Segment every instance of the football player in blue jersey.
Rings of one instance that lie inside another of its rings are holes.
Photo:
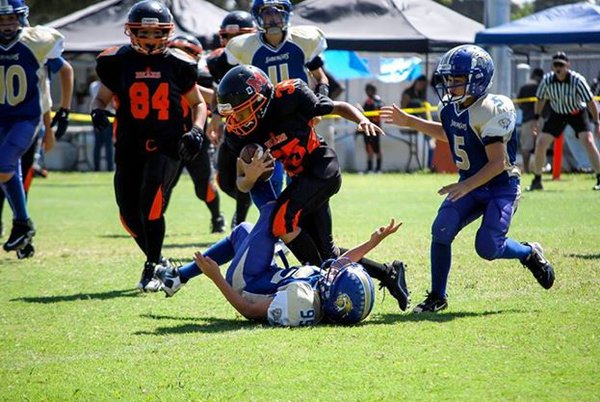
[[[462,45],[449,50],[441,59],[436,71],[436,90],[441,101],[439,112],[441,123],[428,121],[405,113],[396,105],[384,107],[381,115],[385,122],[411,127],[440,141],[448,142],[459,173],[459,181],[441,188],[437,193],[447,196],[440,207],[432,228],[431,261],[432,288],[426,299],[414,308],[413,313],[434,312],[447,308],[446,286],[451,265],[451,245],[460,230],[482,216],[482,222],[475,238],[475,249],[479,256],[487,260],[504,259],[517,259],[530,270],[541,286],[547,289],[552,287],[555,277],[553,267],[544,257],[542,247],[537,243],[520,243],[506,236],[520,196],[520,173],[516,165],[515,109],[511,100],[505,96],[489,94],[494,68],[490,55],[482,48],[472,45]]]
[[[270,223],[271,216],[276,208],[275,193],[269,182],[259,182],[252,190],[252,196],[267,201],[261,206],[259,219],[255,226],[248,223],[239,224],[228,237],[216,243],[203,253],[197,252],[193,262],[178,268],[157,265],[156,275],[162,284],[162,289],[168,297],[173,296],[187,281],[203,272],[212,280],[231,304],[246,318],[287,326],[310,325],[319,322],[323,315],[330,321],[343,324],[354,324],[366,318],[372,309],[374,300],[374,288],[371,278],[359,262],[364,256],[384,239],[397,231],[401,223],[396,224],[394,220],[372,234],[369,240],[346,252],[339,258],[326,261],[321,268],[309,265],[288,267],[284,258],[284,267],[279,267],[273,257],[277,240],[271,232]],[[224,278],[220,272],[219,266],[232,261]],[[402,270],[404,290],[408,293]],[[257,168],[256,175],[263,171]]]
[[[110,48],[98,55],[96,71],[101,82],[97,95],[92,101],[92,119],[95,129],[102,131],[109,123],[107,106],[116,98],[115,158],[116,166],[114,182],[115,194],[122,224],[147,258],[137,287],[144,291],[158,291],[152,281],[155,264],[161,260],[161,254],[166,228],[164,213],[167,198],[182,161],[190,162],[200,153],[204,140],[203,128],[206,118],[206,106],[196,83],[198,76],[197,61],[177,48],[168,48],[169,37],[174,28],[173,17],[164,3],[154,0],[143,0],[131,6],[125,28],[131,44],[123,46]],[[186,119],[181,98],[185,98],[191,119]]]
[[[31,145],[42,120],[43,108],[43,94],[46,83],[44,71],[47,60],[60,57],[63,49],[63,36],[54,29],[40,26],[30,27],[27,20],[29,9],[23,0],[0,0],[0,185],[8,200],[13,212],[13,226],[9,237],[3,246],[5,251],[16,251],[19,258],[30,257],[34,251],[31,241],[36,232],[27,210],[24,190],[21,177],[20,158]],[[68,115],[68,109],[61,112],[63,123]]]
[[[24,154],[20,157],[21,169],[21,173],[26,199],[34,176],[34,163],[35,155],[40,145],[43,152],[48,152],[54,147],[56,139],[61,137],[65,133],[68,126],[68,117],[72,95],[73,83],[73,70],[70,64],[63,57],[53,59],[49,59],[45,66],[49,77],[50,73],[59,75],[61,87],[61,108],[55,115],[53,120],[51,116],[51,109],[52,103],[49,85],[49,78],[45,82],[42,99],[43,119],[43,124],[40,128],[32,144]],[[2,214],[5,198],[4,192],[0,191],[0,237],[3,236]],[[56,136],[52,128],[53,121],[59,125]],[[61,115],[60,120],[57,116]]]

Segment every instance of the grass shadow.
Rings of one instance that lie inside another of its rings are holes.
[[[95,293],[80,293],[71,295],[57,296],[24,297],[10,299],[10,301],[32,303],[48,304],[52,303],[88,300],[106,300],[125,297],[138,297],[142,293],[136,289],[124,289],[122,290],[117,290]]]
[[[452,321],[456,319],[466,318],[481,317],[503,314],[514,314],[531,313],[536,311],[530,310],[526,311],[513,309],[508,309],[504,310],[494,310],[479,312],[448,312],[430,313],[414,314],[410,313],[406,314],[383,314],[370,320],[365,323],[367,325],[380,325],[395,324],[399,322],[421,322],[425,321],[438,322],[442,323]]]
[[[566,255],[571,258],[575,258],[587,260],[591,260],[600,259],[600,253],[596,254],[580,254],[573,253]]]
[[[245,328],[261,326],[261,324],[245,320],[225,319],[221,319],[209,317],[187,317],[165,316],[150,314],[143,314],[141,317],[159,320],[171,320],[194,321],[199,323],[187,323],[170,327],[158,327],[153,331],[140,331],[134,332],[134,335],[165,335],[169,334],[204,333],[220,333],[228,331],[236,331]]]
[[[186,248],[206,248],[211,246],[215,243],[213,242],[196,242],[192,243],[181,243],[165,244],[163,245],[163,249],[167,249]]]

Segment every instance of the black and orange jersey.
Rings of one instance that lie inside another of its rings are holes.
[[[261,120],[256,130],[246,137],[240,137],[226,133],[226,139],[235,145],[231,148],[238,151],[246,144],[254,142],[259,143],[270,149],[273,156],[283,164],[285,169],[290,176],[294,176],[304,172],[323,178],[339,173],[338,169],[331,166],[337,166],[335,152],[316,134],[312,121],[314,117],[329,114],[333,109],[333,101],[326,97],[315,94],[300,78],[281,82],[275,85],[274,93],[266,114]]]
[[[207,56],[206,61],[207,68],[215,82],[218,84],[225,74],[234,66],[228,63],[226,55],[224,51],[225,48],[222,47],[214,50]]]
[[[153,139],[159,145],[172,143],[180,138],[184,132],[184,113],[181,98],[195,87],[198,74],[196,61],[178,49],[168,49],[165,53],[158,55],[143,55],[135,51],[130,45],[106,49],[98,56],[96,71],[102,83],[115,94],[117,107],[116,116],[117,124],[116,143],[135,143],[141,140]]]
[[[384,105],[379,95],[375,95],[372,97],[368,97],[363,105],[363,109],[365,112],[370,111],[380,110]],[[379,115],[375,116],[371,116],[367,118],[371,121],[371,122],[379,126],[381,125],[381,120]]]

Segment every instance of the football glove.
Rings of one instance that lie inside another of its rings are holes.
[[[109,111],[105,109],[96,108],[92,110],[91,115],[93,126],[95,130],[100,131],[104,130],[108,127],[110,123],[108,118],[115,115]]]
[[[197,126],[193,126],[191,130],[184,134],[180,140],[179,144],[179,148],[178,152],[179,156],[183,161],[188,162],[192,160],[197,157],[200,152],[204,139],[204,134],[202,129]]]
[[[328,97],[329,95],[329,85],[324,83],[320,83],[316,85],[315,91],[316,93]]]
[[[57,140],[61,138],[65,133],[68,127],[69,123],[68,117],[70,112],[68,109],[61,107],[54,115],[51,123],[51,127],[57,126],[56,133],[55,131],[55,136]]]

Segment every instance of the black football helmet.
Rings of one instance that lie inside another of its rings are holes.
[[[161,2],[156,0],[144,0],[137,3],[129,10],[127,22],[125,24],[125,34],[130,37],[132,47],[137,51],[143,54],[150,55],[163,53],[167,47],[169,37],[174,29],[173,18],[167,6]],[[140,31],[146,29],[159,29],[162,34],[158,37],[148,37],[139,35]]]
[[[173,37],[168,43],[168,47],[173,48],[177,48],[184,51],[188,54],[198,60],[203,52],[203,48],[199,40],[195,37],[191,35],[187,34],[184,34]]]
[[[222,22],[218,33],[221,41],[221,45],[225,46],[227,41],[233,37],[243,34],[248,33],[256,32],[257,29],[255,25],[253,16],[249,12],[237,10],[231,12],[226,15]]]
[[[240,136],[245,136],[251,133],[257,126],[259,122],[265,115],[273,95],[273,85],[269,79],[263,71],[256,67],[248,65],[240,65],[231,69],[222,79],[218,87],[217,94],[218,108],[219,114],[226,117],[226,127],[228,131]]]

